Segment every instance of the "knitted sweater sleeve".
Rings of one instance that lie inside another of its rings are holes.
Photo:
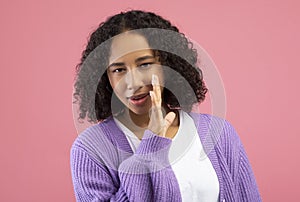
[[[110,201],[128,201],[128,197],[122,187],[118,189],[115,187],[111,176],[107,168],[103,165],[95,160],[85,149],[80,147],[76,145],[73,145],[71,151],[71,167],[73,183],[76,200],[78,202],[87,202]]]
[[[232,145],[226,149],[225,153],[227,153],[229,157],[228,163],[232,173],[233,173],[233,179],[235,182],[235,187],[237,191],[236,193],[237,201],[244,202],[261,202],[261,198],[259,192],[256,182],[255,177],[245,150],[241,141],[237,133],[231,124],[227,123],[227,128],[229,136],[228,140],[231,142],[224,145]]]
[[[171,142],[170,139],[157,136],[147,129],[142,140],[134,155],[121,162],[114,176],[106,165],[95,160],[89,152],[80,146],[73,145],[71,151],[71,166],[73,182],[76,198],[76,200],[81,202],[86,201],[180,201],[181,199],[179,188],[174,174],[168,162],[168,154]],[[115,184],[114,178],[119,178],[119,184]]]
[[[238,190],[239,196],[238,194],[239,201],[243,201],[247,202],[251,201],[252,202],[261,202],[261,200],[257,185],[255,179],[253,172],[251,168],[250,163],[247,156],[245,151],[242,145],[240,147],[240,158],[238,174],[239,178],[238,179]]]

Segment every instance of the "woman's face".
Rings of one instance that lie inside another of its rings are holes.
[[[125,33],[114,38],[112,42],[108,68],[107,67],[107,72],[109,80],[114,92],[124,105],[128,107],[130,111],[138,115],[148,114],[152,104],[150,95],[148,91],[152,91],[152,86],[151,82],[153,73],[158,76],[161,85],[163,82],[163,71],[158,59],[150,48],[145,38],[141,35],[133,33]]]

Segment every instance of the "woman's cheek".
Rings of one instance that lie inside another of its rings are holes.
[[[121,101],[122,97],[122,91],[124,94],[124,84],[122,84],[121,79],[115,77],[111,77],[110,79],[110,83],[112,87],[114,95],[115,94]]]

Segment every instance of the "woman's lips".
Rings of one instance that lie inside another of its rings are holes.
[[[144,93],[146,94],[142,94],[134,96],[129,97],[129,100],[132,104],[137,105],[143,105],[146,101],[149,95],[149,93]]]

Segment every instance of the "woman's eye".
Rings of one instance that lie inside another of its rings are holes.
[[[149,67],[154,63],[144,63],[140,65],[138,66],[144,68],[145,68]]]
[[[120,73],[126,71],[126,69],[124,68],[119,68],[115,69],[111,72],[116,73]]]

